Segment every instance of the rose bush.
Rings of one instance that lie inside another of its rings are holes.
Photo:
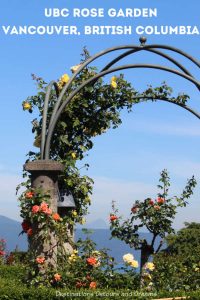
[[[183,105],[189,100],[188,96],[183,94],[176,97],[172,96],[172,89],[164,83],[160,86],[154,88],[150,86],[142,92],[137,91],[125,80],[123,74],[117,76],[113,76],[107,81],[100,78],[91,85],[85,86],[64,109],[57,123],[51,144],[50,159],[56,160],[60,162],[64,165],[64,171],[59,178],[59,188],[70,192],[75,200],[76,209],[72,210],[66,210],[64,217],[59,216],[56,211],[52,211],[47,191],[36,191],[32,189],[29,176],[26,171],[23,174],[25,181],[17,187],[17,191],[21,185],[27,189],[19,198],[21,209],[21,215],[23,219],[22,228],[24,233],[26,233],[30,242],[36,242],[40,241],[48,243],[50,238],[50,232],[55,234],[58,250],[56,255],[61,266],[65,260],[67,255],[64,245],[66,241],[73,243],[70,236],[67,232],[67,228],[72,228],[78,222],[84,224],[84,217],[91,202],[92,186],[93,180],[87,176],[81,175],[80,170],[76,165],[77,160],[82,160],[93,146],[93,138],[104,133],[110,128],[116,128],[121,124],[120,111],[125,108],[130,112],[133,106],[143,101],[162,99],[167,99],[171,102],[178,104]],[[41,140],[44,103],[48,85],[42,78],[31,75],[36,82],[38,93],[29,97],[22,103],[23,109],[31,113],[37,114],[37,118],[32,119],[32,131],[35,135],[34,146],[40,148]],[[62,101],[65,101],[70,94],[85,81],[97,74],[97,68],[88,66],[77,74],[70,86],[63,96]],[[57,94],[62,93],[64,86],[69,82],[70,76],[64,73],[57,82],[57,88],[51,90],[48,106],[47,125],[48,128],[53,109],[57,101]],[[42,279],[39,273],[41,269],[36,262],[39,253],[30,253],[31,281],[35,284],[40,284]],[[46,284],[50,283],[54,285],[61,284],[64,278],[60,271],[56,270],[54,265],[48,271],[50,275],[42,281]],[[81,61],[78,65],[71,67],[71,72],[74,74],[85,60],[89,58],[88,50],[84,49]],[[26,162],[40,159],[40,151],[30,151]],[[113,213],[109,218],[113,224],[118,224],[119,220]],[[154,207],[154,211],[167,204],[158,202]],[[48,257],[45,257],[43,268],[48,268]],[[138,214],[141,208],[135,207],[132,212]],[[82,167],[88,168],[88,163]],[[37,237],[41,233],[41,239]],[[48,256],[53,255],[53,253],[49,253]],[[55,274],[60,275],[55,277]]]
[[[193,190],[196,185],[196,181],[193,177],[189,179],[185,188],[180,196],[169,197],[168,192],[170,184],[170,179],[166,170],[162,170],[160,180],[158,187],[161,190],[156,199],[147,198],[143,201],[136,200],[130,212],[131,217],[124,221],[123,222],[122,217],[119,216],[114,201],[112,206],[113,210],[110,216],[110,227],[112,236],[121,240],[130,245],[129,246],[141,251],[141,260],[140,265],[142,282],[145,276],[147,268],[150,272],[154,270],[154,265],[148,261],[151,257],[159,252],[162,246],[164,238],[169,234],[175,232],[172,225],[178,208],[187,206],[187,201],[193,193]],[[143,228],[147,229],[152,238],[150,243],[145,239],[141,237],[139,230]],[[161,238],[159,245],[155,248],[155,240]]]

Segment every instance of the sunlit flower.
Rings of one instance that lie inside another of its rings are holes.
[[[47,208],[45,212],[45,214],[50,215],[52,214],[52,209],[51,208]]]
[[[64,84],[66,84],[70,79],[69,75],[67,74],[63,74],[65,75],[62,75],[59,81]]]
[[[154,205],[154,202],[151,198],[149,201],[149,205]]]
[[[162,204],[165,202],[165,199],[160,197],[157,198],[157,203]]]
[[[45,260],[45,257],[39,256],[41,257],[38,257],[36,258],[36,262],[39,264],[44,264]]]
[[[34,213],[34,214],[39,212],[40,208],[38,205],[34,205],[32,208],[32,213]]]
[[[71,156],[73,159],[76,159],[76,154],[77,153],[73,152],[72,151]]]
[[[138,207],[137,206],[133,206],[131,209],[132,213],[137,213],[138,209]]]
[[[114,89],[117,88],[117,81],[116,83],[117,77],[115,76],[114,75],[111,79],[111,85]]]
[[[119,218],[115,215],[110,215],[110,221],[112,222],[118,219]]]
[[[26,110],[30,110],[32,107],[32,105],[28,102],[23,102],[23,109]]]
[[[52,216],[55,221],[60,221],[61,219],[60,215],[58,213],[54,213],[53,216]]]
[[[111,79],[111,81],[117,81],[117,77],[116,76],[112,76]]]
[[[72,253],[69,257],[68,259],[70,262],[74,262],[78,259],[78,255]]]
[[[145,265],[145,269],[150,269],[148,270],[152,271],[156,268],[155,267],[154,263],[150,262],[147,262]]]
[[[75,210],[72,211],[72,216],[76,217],[77,215],[77,211]]]
[[[56,281],[60,281],[61,279],[61,275],[57,273],[55,274],[54,275],[54,280]]]
[[[123,258],[124,262],[128,263],[133,261],[134,260],[134,256],[132,254],[128,253],[124,255],[123,254]]]
[[[71,73],[74,73],[80,68],[81,64],[79,64],[77,65],[73,66],[69,69],[73,72]]]
[[[151,280],[152,278],[152,277],[149,273],[145,272],[142,274],[142,277],[147,280]]]
[[[129,262],[129,265],[134,268],[138,268],[138,261],[134,260],[133,260]]]
[[[42,202],[40,205],[40,211],[44,213],[46,213],[46,212],[48,209],[49,208],[47,203],[46,202]]]
[[[115,81],[111,81],[111,85],[114,89],[117,88],[117,83]]]
[[[95,289],[97,285],[97,283],[93,281],[93,282],[90,283],[89,288],[91,289]]]
[[[91,202],[91,200],[89,196],[87,196],[84,201],[85,204],[88,204],[86,203],[90,204]]]
[[[25,198],[30,199],[34,197],[34,192],[30,191],[25,193]]]
[[[90,257],[86,259],[88,265],[94,266],[97,262],[97,259],[94,257]]]
[[[80,218],[82,219],[78,222],[82,225],[84,225],[86,223],[86,219],[84,218]]]
[[[158,205],[154,205],[154,209],[156,210],[160,210],[160,206]]]

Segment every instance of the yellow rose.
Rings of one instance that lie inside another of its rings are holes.
[[[129,265],[134,268],[138,268],[138,261],[134,260],[130,262]]]
[[[24,102],[23,105],[23,109],[25,110],[29,110],[33,107],[32,106],[29,102]]]
[[[116,76],[112,76],[114,77],[111,77],[111,81],[117,81],[117,77]]]
[[[86,219],[84,218],[83,218],[78,222],[83,225],[86,223]]]
[[[77,216],[77,212],[78,211],[74,210],[73,209],[72,214],[74,217]]]
[[[69,69],[73,72],[71,73],[74,73],[80,68],[81,64],[79,64],[77,65],[73,66]]]
[[[85,204],[90,204],[91,202],[91,200],[89,196],[87,196],[84,201]]]
[[[70,79],[71,78],[67,75],[69,74],[65,74],[63,75],[62,75],[60,79],[61,83],[66,84]]]
[[[77,153],[73,152],[72,151],[71,156],[73,159],[76,159],[76,154]]]
[[[146,273],[142,273],[144,274],[142,275],[144,279],[146,279],[151,280],[152,278],[152,277],[149,273],[145,272]]]
[[[111,85],[114,89],[117,88],[117,84],[116,81],[111,81]]]
[[[70,254],[72,255],[68,257],[70,258],[68,258],[70,262],[75,262],[78,258],[79,257],[75,254]]]
[[[133,261],[134,259],[133,255],[129,253],[128,253],[124,255],[123,258],[124,262],[129,263]]]
[[[155,267],[154,263],[150,262],[147,262],[145,266],[145,269],[150,269],[148,270],[152,271],[156,268]]]

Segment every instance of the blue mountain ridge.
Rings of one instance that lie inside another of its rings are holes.
[[[140,252],[133,249],[123,242],[115,238],[110,239],[111,235],[110,230],[105,228],[103,229],[93,229],[91,234],[89,235],[92,240],[96,243],[98,250],[104,248],[109,249],[108,253],[115,258],[116,262],[121,265],[123,262],[122,256],[127,253],[132,253],[136,260],[140,261]],[[13,251],[17,246],[18,250],[26,251],[28,247],[27,238],[25,234],[19,235],[22,230],[20,222],[11,219],[0,215],[0,239],[2,238],[6,240],[7,247],[7,251]],[[82,229],[80,227],[75,230],[75,239],[77,240],[80,238],[85,239],[87,235],[83,233]],[[149,241],[151,240],[151,234],[147,233],[141,233],[141,236]],[[156,244],[156,248],[159,243],[159,238]]]

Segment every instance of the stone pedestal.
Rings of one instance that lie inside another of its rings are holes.
[[[50,207],[53,212],[57,213],[58,191],[58,175],[64,170],[64,166],[60,163],[55,161],[49,160],[36,160],[38,161],[29,162],[24,165],[24,169],[31,174],[31,184],[32,188],[41,189],[44,193],[48,193],[50,196]],[[53,232],[50,232],[50,237],[49,241],[45,241],[45,240],[41,238],[41,231],[40,224],[33,224],[33,230],[36,234],[32,235],[34,236],[29,238],[29,248],[31,252],[34,252],[34,257],[40,256],[44,256],[46,260],[46,264],[50,267],[56,267],[56,247],[57,249],[56,239]]]

